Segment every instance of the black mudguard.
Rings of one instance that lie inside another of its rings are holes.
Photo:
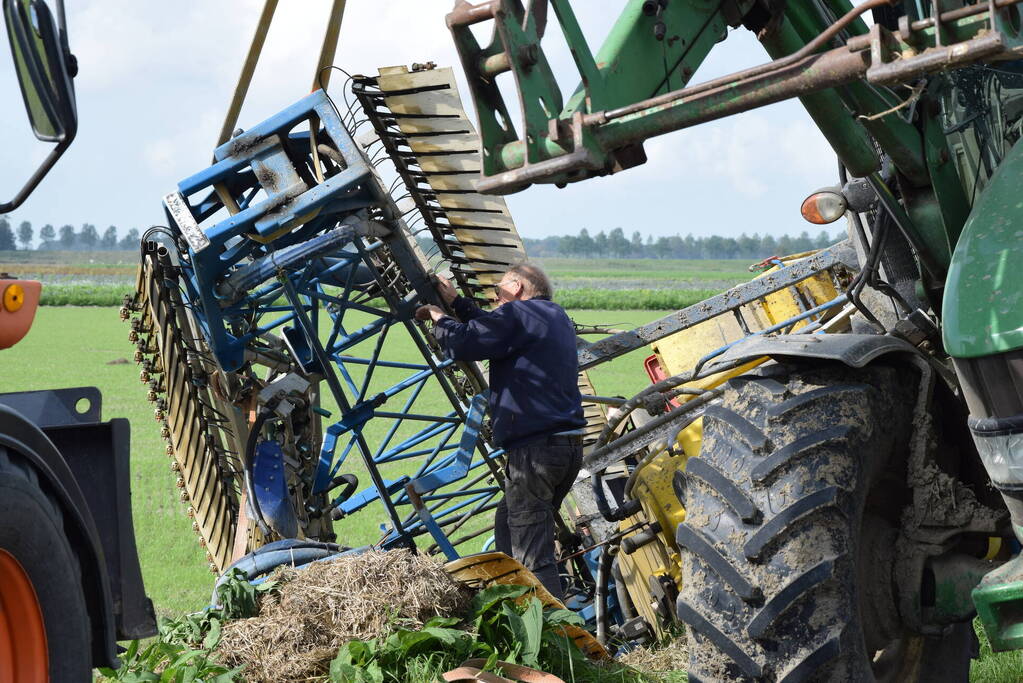
[[[839,362],[850,367],[861,368],[880,357],[894,353],[920,355],[912,345],[900,338],[887,335],[859,334],[794,334],[772,337],[752,336],[736,344],[716,360],[720,362],[752,360],[764,356],[775,358],[807,358]]]
[[[116,665],[116,641],[147,637],[157,633],[152,604],[145,595],[135,542],[131,512],[129,467],[130,425],[123,417],[100,423],[101,395],[96,388],[82,388],[0,394],[0,444],[28,459],[36,468],[41,480],[59,503],[65,518],[68,538],[79,559],[92,628],[94,666]]]

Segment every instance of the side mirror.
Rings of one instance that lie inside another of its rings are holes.
[[[11,202],[0,203],[0,213],[14,210],[25,200],[73,141],[77,131],[77,114],[72,79],[77,70],[75,61],[67,47],[63,0],[57,0],[57,22],[46,0],[2,0],[3,13],[16,71],[27,113],[35,135],[41,141],[56,143],[56,146]]]

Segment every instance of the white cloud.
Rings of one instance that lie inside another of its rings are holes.
[[[79,139],[32,202],[32,222],[80,221],[75,207],[91,206],[90,222],[125,226],[159,218],[159,197],[182,178],[202,169],[208,160],[264,0],[177,0],[168,3],[133,0],[76,0],[68,3],[71,45],[79,60],[81,74],[76,80],[81,121]],[[691,229],[702,234],[740,232],[749,218],[720,216],[721,197],[738,197],[757,209],[757,220],[784,232],[794,196],[832,181],[834,156],[797,103],[789,103],[652,139],[645,144],[650,163],[613,177],[588,181],[559,192],[538,186],[511,199],[524,234],[575,231],[583,225],[600,227],[631,226],[656,235]],[[353,72],[374,73],[379,66],[428,61],[454,66],[466,106],[471,106],[453,42],[444,21],[452,0],[348,0],[335,63]],[[238,125],[248,128],[308,93],[331,0],[282,0]],[[697,80],[765,61],[766,57],[753,36],[740,29],[715,49]],[[595,52],[623,4],[617,0],[577,0],[573,6]],[[576,73],[568,51],[554,46],[562,40],[552,12],[545,48],[565,94],[576,86]],[[28,157],[28,144],[15,149],[11,158]],[[330,88],[337,95],[345,79],[335,77]],[[8,172],[0,167],[0,186],[9,187]],[[504,94],[514,112],[516,95],[507,89]],[[677,227],[678,220],[709,228]],[[105,199],[116,186],[118,201]]]

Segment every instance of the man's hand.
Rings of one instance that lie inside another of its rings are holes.
[[[430,320],[435,323],[441,318],[446,316],[446,314],[440,307],[433,305],[425,305],[418,308],[415,313],[416,319],[424,321]]]
[[[439,275],[433,275],[434,283],[440,296],[445,303],[449,305],[457,298],[458,292],[448,279]]]

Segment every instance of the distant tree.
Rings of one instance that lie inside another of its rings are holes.
[[[59,240],[62,246],[66,249],[70,249],[73,247],[76,237],[74,229],[71,225],[65,225],[61,227],[59,232],[60,236]]]
[[[597,257],[604,257],[608,256],[608,237],[602,229],[594,238],[594,251]]]
[[[589,234],[588,230],[584,227],[580,231],[579,235],[577,239],[577,244],[580,255],[585,257],[593,254],[595,250],[595,244],[593,239]]]
[[[117,228],[111,224],[105,231],[100,242],[100,247],[105,250],[114,250],[117,246]]]
[[[54,227],[50,224],[45,224],[40,230],[39,235],[41,242],[51,241],[55,238],[56,234]]]
[[[99,235],[94,225],[87,223],[83,225],[78,237],[81,244],[86,250],[90,250],[94,249],[99,241]]]
[[[16,250],[15,236],[9,222],[5,219],[0,218],[0,251],[11,251]]]
[[[131,228],[127,233],[120,241],[118,246],[123,250],[133,250],[138,248],[140,236],[137,228]]]
[[[612,229],[608,236],[608,249],[610,256],[617,258],[623,258],[627,256],[631,247],[630,243],[625,237],[623,229],[619,227]]]
[[[21,242],[24,249],[28,250],[32,241],[34,232],[31,223],[27,221],[23,221],[19,226],[18,235],[18,240]]]
[[[644,245],[642,236],[639,231],[634,231],[631,240],[632,257],[641,258],[644,256]]]

